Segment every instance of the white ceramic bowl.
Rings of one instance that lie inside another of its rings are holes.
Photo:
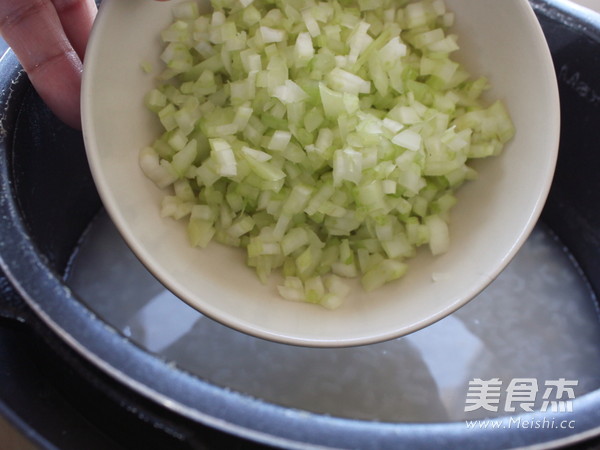
[[[278,297],[274,282],[268,286],[261,285],[252,269],[246,268],[242,251],[213,244],[203,251],[188,246],[184,225],[171,219],[160,219],[159,204],[164,193],[142,174],[138,164],[138,152],[158,135],[155,119],[143,106],[143,97],[153,84],[152,76],[144,74],[140,67],[141,61],[157,61],[161,48],[158,32],[171,22],[170,9],[175,2],[159,2],[148,0],[104,0],[93,30],[85,61],[82,101],[85,144],[95,181],[106,208],[129,245],[151,272],[179,297],[206,315],[240,331],[271,340],[309,346],[340,346],[366,344],[397,337],[424,327],[451,313],[471,299],[493,280],[517,252],[536,223],[548,193],[556,161],[559,136],[559,103],[556,79],[550,54],[541,29],[527,0],[447,0],[448,7],[456,13],[456,31],[461,47],[458,57],[472,74],[487,75],[493,87],[488,96],[504,100],[516,127],[516,135],[500,157],[477,162],[480,179],[462,187],[458,194],[459,202],[451,214],[451,247],[447,254],[434,258],[424,251],[411,261],[408,274],[401,280],[367,295],[357,287],[339,310],[331,311],[312,305],[286,301]],[[431,273],[445,273],[443,279],[433,282]]]

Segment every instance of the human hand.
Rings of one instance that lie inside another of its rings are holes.
[[[97,10],[94,0],[0,0],[0,33],[15,53],[40,96],[61,120],[75,128],[81,128],[79,99],[81,85],[82,63],[88,38]]]

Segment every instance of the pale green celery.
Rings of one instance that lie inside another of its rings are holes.
[[[457,198],[454,191],[465,182],[477,178],[468,160],[498,155],[516,131],[502,102],[484,106],[480,96],[490,86],[484,77],[470,79],[468,72],[449,56],[458,49],[456,36],[447,32],[455,19],[442,0],[401,1],[383,0],[336,0],[308,3],[301,0],[212,0],[213,12],[200,15],[197,1],[178,3],[173,10],[173,22],[160,34],[165,45],[160,57],[165,66],[143,102],[158,118],[163,131],[152,146],[140,150],[139,162],[144,174],[160,187],[171,189],[161,204],[161,215],[187,221],[190,245],[204,248],[213,241],[246,249],[248,264],[264,284],[276,270],[285,276],[276,288],[282,298],[318,304],[331,310],[341,306],[351,290],[345,279],[359,277],[367,292],[402,277],[418,247],[427,245],[435,256],[450,248],[448,220]]]
[[[372,291],[384,285],[385,284],[400,278],[405,274],[408,268],[407,264],[393,259],[385,259],[371,267],[362,277],[361,281],[365,290]]]

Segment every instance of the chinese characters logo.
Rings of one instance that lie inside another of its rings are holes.
[[[476,378],[469,382],[469,389],[467,393],[464,411],[469,412],[484,409],[491,412],[498,412],[501,406],[504,412],[515,412],[519,410],[532,412],[540,392],[542,402],[540,410],[544,412],[548,411],[557,412],[573,412],[573,401],[575,397],[574,389],[578,384],[578,380],[568,380],[561,378],[554,380],[546,380],[541,387],[536,378],[513,378],[503,390],[503,382],[498,377],[487,380]],[[506,395],[503,405],[501,403],[501,395],[504,391]]]

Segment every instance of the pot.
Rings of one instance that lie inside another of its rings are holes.
[[[600,435],[600,383],[573,400],[569,411],[522,411],[495,416],[497,427],[467,427],[465,420],[378,420],[317,411],[278,403],[213,381],[164,357],[158,349],[142,345],[123,329],[106,320],[106,315],[79,295],[71,282],[79,254],[85,246],[86,231],[103,210],[87,166],[81,134],[62,125],[43,105],[11,52],[0,60],[0,99],[2,114],[0,133],[0,267],[6,278],[2,278],[3,294],[0,315],[21,324],[50,348],[53,356],[69,366],[69,372],[154,427],[163,430],[174,441],[190,447],[205,445],[202,438],[211,440],[215,429],[228,445],[239,440],[287,448],[408,448],[507,448],[531,445],[555,446],[576,443]],[[561,240],[594,294],[600,292],[600,211],[597,207],[600,194],[598,143],[600,111],[600,18],[560,0],[531,1],[543,27],[551,49],[559,82],[562,110],[561,145],[556,175],[540,226]],[[545,424],[544,420],[567,424],[530,433],[511,424]]]

